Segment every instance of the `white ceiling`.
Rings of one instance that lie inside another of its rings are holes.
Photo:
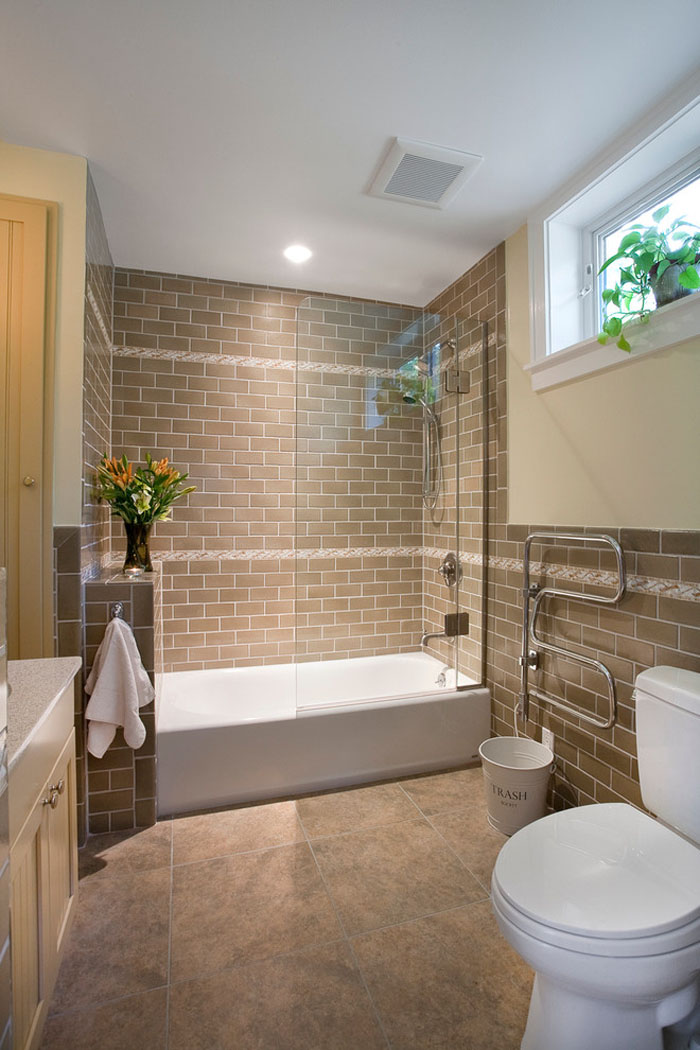
[[[696,69],[700,52],[700,2],[676,0],[665,15],[659,0],[637,0],[632,6],[597,0],[183,0],[4,0],[0,40],[0,136],[11,142],[87,156],[96,184],[116,265],[336,292],[422,305],[519,226],[537,204]],[[484,155],[484,162],[448,210],[440,211],[379,199],[364,193],[394,135]],[[315,256],[301,267],[285,261],[281,250],[293,241],[309,245]]]

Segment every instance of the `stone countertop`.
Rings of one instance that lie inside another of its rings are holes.
[[[48,714],[54,703],[81,669],[82,662],[79,657],[36,659],[7,661],[8,681],[11,691],[8,698],[8,742],[9,764],[11,768],[23,750],[34,730]]]

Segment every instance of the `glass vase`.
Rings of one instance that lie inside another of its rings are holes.
[[[134,523],[124,522],[127,544],[126,556],[123,568],[123,572],[128,575],[139,575],[144,572],[153,572],[153,567],[151,561],[149,547],[149,541],[152,524]]]

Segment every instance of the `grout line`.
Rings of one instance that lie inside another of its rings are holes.
[[[393,820],[375,824],[368,825],[364,825],[345,831],[319,835],[312,835],[304,830],[309,841],[320,842],[360,834],[367,831],[378,830],[412,822],[416,822],[422,819],[422,814],[419,810],[416,814],[397,820]]]
[[[204,864],[213,861],[226,860],[232,857],[247,856],[303,845],[306,840],[306,835],[303,840],[299,839],[282,842],[260,847],[254,849],[233,851],[229,853],[215,855],[178,863],[172,862],[172,868],[184,868],[198,864]]]
[[[350,935],[349,940],[351,941],[370,936],[383,931],[400,928],[427,919],[449,914],[470,908],[477,905],[481,905],[487,902],[489,898],[485,896],[470,902],[465,902],[435,911],[419,915],[412,918],[363,931]]]
[[[310,851],[323,885],[335,914],[346,945],[354,963],[367,996],[376,1021],[382,1034],[388,1050],[392,1050],[392,1045],[384,1026],[383,1021],[369,987],[363,971],[346,930],[336,903],[316,855],[311,841],[297,809],[297,815],[305,836],[306,843]]]
[[[167,990],[168,984],[160,984],[155,986],[146,988],[142,988],[124,995],[103,999],[82,1004],[79,1006],[56,1012],[48,1012],[46,1020],[56,1018],[82,1014],[92,1011],[106,1005],[123,1002],[127,1002],[132,999],[160,990]]]
[[[340,935],[329,940],[321,941],[269,955],[263,955],[248,959],[213,970],[200,972],[188,977],[181,978],[172,982],[170,987],[176,987],[202,980],[206,980],[224,973],[230,973],[266,964],[280,959],[291,958],[314,951],[316,949],[336,944],[341,944],[345,942],[345,938]]]
[[[485,892],[487,898],[490,899],[490,887],[485,887],[483,881],[476,875],[450,843],[447,840],[440,830],[435,826],[430,816],[422,811],[418,803],[414,803],[425,820],[432,829],[440,838],[448,850],[458,861],[461,865]],[[473,809],[477,806],[462,805],[453,809],[445,810],[432,814],[433,817],[439,816],[446,813],[455,812],[461,809]],[[402,784],[398,784],[400,788],[405,791]]]

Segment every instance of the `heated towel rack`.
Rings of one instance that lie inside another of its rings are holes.
[[[530,697],[571,714],[594,726],[607,729],[613,727],[616,717],[616,696],[614,679],[608,668],[599,661],[545,641],[537,634],[537,617],[546,598],[559,597],[574,601],[613,606],[624,596],[626,584],[625,569],[622,549],[615,539],[605,534],[534,532],[527,536],[524,549],[523,616],[522,654],[519,660],[521,671],[521,689],[516,710],[527,723],[529,716]],[[569,541],[604,544],[611,547],[615,554],[617,569],[617,586],[613,596],[591,595],[530,583],[530,552],[532,543]],[[539,652],[549,652],[566,658],[581,665],[593,668],[603,675],[607,685],[609,706],[607,718],[597,717],[541,691],[528,687],[528,673],[539,666]]]

